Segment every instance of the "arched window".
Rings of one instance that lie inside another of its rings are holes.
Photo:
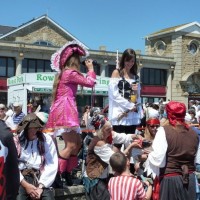
[[[166,44],[161,40],[157,41],[154,45],[154,49],[155,49],[157,54],[159,55],[163,55],[166,49]]]
[[[187,46],[188,50],[190,53],[190,54],[194,55],[198,53],[199,45],[199,41],[195,40],[191,40],[188,44]]]

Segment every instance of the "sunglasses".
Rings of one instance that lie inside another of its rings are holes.
[[[0,110],[6,110],[4,108],[0,108]]]

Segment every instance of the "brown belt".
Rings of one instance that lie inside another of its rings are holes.
[[[30,169],[26,169],[28,168],[21,170],[22,175],[25,176],[32,176],[33,178],[33,185],[38,186],[39,182],[38,184],[40,173],[40,171],[32,168]]]

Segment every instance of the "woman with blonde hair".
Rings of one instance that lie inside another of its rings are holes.
[[[51,62],[51,68],[59,72],[55,78],[53,89],[53,99],[47,124],[46,128],[56,136],[60,136],[61,135],[65,143],[65,147],[59,153],[59,171],[61,174],[66,171],[70,173],[70,172],[77,164],[77,155],[81,147],[80,127],[76,99],[76,94],[78,87],[78,85],[91,88],[95,85],[96,75],[93,68],[92,60],[88,58],[85,62],[85,65],[88,71],[86,77],[80,72],[81,56],[88,56],[89,53],[85,47],[81,44],[75,41],[71,41],[73,42],[69,42],[60,49],[54,54],[52,55]]]
[[[134,134],[130,134],[126,135],[125,133],[118,133],[113,131],[111,123],[102,115],[96,114],[92,116],[90,123],[94,126],[95,131],[94,136],[88,147],[88,151],[86,161],[86,171],[84,174],[83,180],[86,191],[86,199],[91,200],[95,199],[96,200],[100,200],[98,199],[105,200],[110,199],[110,195],[107,188],[107,184],[109,179],[109,162],[110,158],[118,149],[113,146],[114,143],[124,144],[128,147],[122,152],[128,157],[130,152],[133,147],[141,148],[139,141],[135,140],[138,137]]]

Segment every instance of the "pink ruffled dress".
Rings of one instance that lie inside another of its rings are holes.
[[[79,85],[92,88],[95,84],[96,76],[95,72],[91,71],[88,72],[86,77],[85,77],[75,70],[68,69],[63,72],[57,89],[57,93],[56,98],[52,106],[51,107],[50,112],[46,126],[47,130],[52,130],[58,132],[60,131],[60,134],[56,133],[57,136],[61,134],[61,132],[68,132],[71,130],[75,130],[80,129],[76,100],[76,96],[78,85]]]

